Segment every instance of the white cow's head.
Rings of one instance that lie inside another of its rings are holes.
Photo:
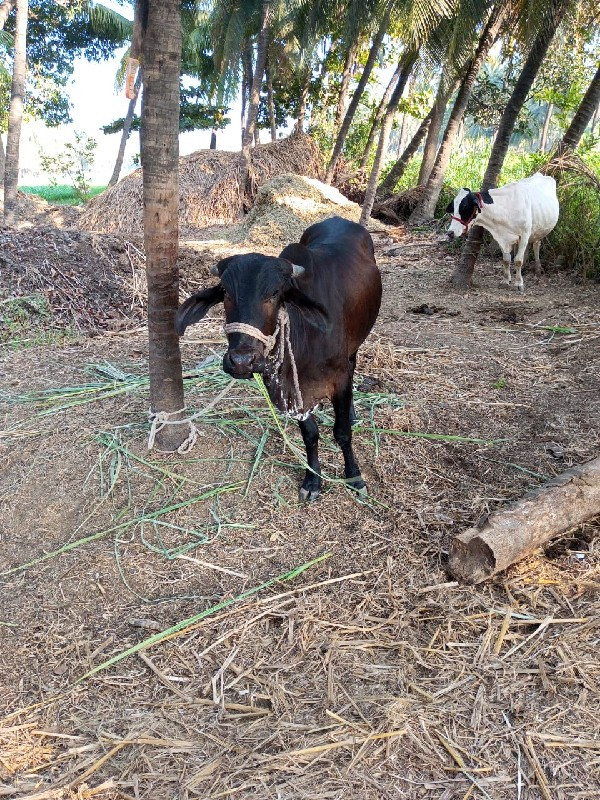
[[[485,204],[492,204],[493,200],[489,192],[485,191],[476,193],[467,188],[463,188],[449,204],[446,210],[447,213],[452,214],[452,220],[447,230],[448,235],[450,239],[460,236],[468,231],[470,225],[475,218],[483,209]]]

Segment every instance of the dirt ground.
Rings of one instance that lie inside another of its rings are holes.
[[[3,314],[0,384],[2,469],[0,483],[0,797],[41,798],[216,798],[476,800],[589,800],[600,795],[600,539],[593,521],[478,588],[457,585],[444,570],[451,537],[569,466],[600,454],[600,287],[550,267],[540,281],[527,273],[524,296],[500,286],[501,265],[492,251],[477,264],[476,288],[463,295],[449,291],[448,280],[460,251],[433,233],[412,234],[401,228],[373,232],[385,291],[379,322],[359,355],[356,402],[361,422],[355,433],[356,453],[369,487],[369,502],[361,504],[340,485],[341,456],[332,443],[330,408],[321,415],[325,492],[316,504],[297,504],[302,469],[292,447],[300,441],[293,422],[286,426],[286,444],[255,385],[236,383],[198,424],[200,436],[190,455],[162,457],[148,449],[143,243],[131,237],[36,226],[0,234],[1,316],[15,295],[45,294],[52,314],[30,325],[69,332],[59,340],[16,336]],[[198,411],[227,386],[217,359],[224,349],[218,311],[182,339],[188,408]],[[208,269],[221,255],[245,249],[212,228],[198,241],[181,243],[183,293],[210,280]]]

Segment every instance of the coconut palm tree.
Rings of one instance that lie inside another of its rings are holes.
[[[394,89],[402,73],[403,63],[401,60],[397,66],[387,86],[375,113],[361,160],[359,166],[360,170],[364,168],[368,162],[377,132],[383,119]]]
[[[0,30],[2,30],[10,14],[16,5],[16,0],[5,0],[0,6]]]
[[[28,9],[28,0],[18,0],[16,10],[16,25],[11,94],[4,175],[4,223],[8,226],[15,225],[17,212],[17,193],[19,162],[19,153],[26,71],[26,52]]]
[[[573,118],[560,143],[559,150],[562,151],[569,149],[574,151],[579,143],[587,126],[592,119],[600,104],[600,68],[599,66]]]
[[[474,54],[464,73],[442,140],[422,198],[415,208],[409,220],[410,224],[418,224],[427,219],[433,218],[434,210],[442,188],[443,180],[454,144],[479,70],[490,49],[500,34],[505,21],[509,14],[511,4],[505,0],[497,0],[490,12],[481,34]]]
[[[130,99],[126,115],[123,122],[123,126],[118,153],[113,172],[108,183],[108,188],[114,185],[118,182],[124,159],[125,150],[130,133],[142,81],[142,71],[139,67],[134,85],[134,96]]]
[[[144,211],[144,241],[148,290],[148,318],[150,397],[151,409],[154,414],[167,414],[167,421],[180,420],[184,402],[180,347],[174,324],[179,292],[177,259],[178,251],[178,151],[180,87],[181,31],[180,0],[163,0],[159,3],[149,2],[147,8],[148,13],[142,48],[144,69],[144,90],[142,102],[142,152]],[[173,451],[182,444],[189,432],[183,424],[166,424],[156,435],[156,444],[162,451]]]
[[[270,24],[271,0],[262,0],[261,15],[261,21],[257,39],[256,59],[250,92],[246,124],[242,139],[242,161],[245,172],[249,176],[250,168],[250,148],[254,139],[260,94],[266,63],[270,30]]]
[[[359,48],[359,41],[356,39],[350,43],[347,49],[340,85],[334,122],[334,131],[338,131],[342,121],[344,114],[345,103],[349,87]]]
[[[429,128],[433,114],[433,107],[422,121],[400,157],[395,163],[377,188],[376,199],[380,200],[384,199],[392,194],[396,185],[404,173],[406,167],[418,149]]]
[[[418,49],[408,49],[400,60],[401,72],[395,88],[389,101],[381,127],[378,145],[374,161],[369,178],[366,190],[361,214],[360,223],[366,226],[374,203],[378,180],[383,164],[383,159],[387,149],[394,118],[408,79],[418,56]]]
[[[540,23],[538,31],[507,105],[502,115],[482,183],[482,189],[486,190],[496,186],[508,149],[511,136],[519,114],[531,89],[555,33],[567,10],[571,0],[549,0],[544,6],[544,16]],[[452,282],[456,288],[463,290],[469,286],[483,238],[483,228],[473,225],[463,248],[461,259],[453,275]]]
[[[423,156],[420,167],[417,181],[418,185],[426,184],[432,171],[437,153],[439,136],[446,110],[449,100],[455,89],[456,82],[452,80],[448,81],[443,73],[440,79],[434,104],[432,108],[431,121],[427,131],[427,135],[423,151]]]
[[[354,92],[340,128],[338,132],[333,151],[328,164],[325,179],[325,183],[331,183],[338,160],[342,152],[351,124],[368,81],[376,62],[383,40],[388,28],[394,5],[394,0],[387,0],[377,9],[380,14],[367,59],[362,71],[360,79]]]

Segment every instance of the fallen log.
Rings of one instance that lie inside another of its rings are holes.
[[[477,584],[509,566],[532,552],[543,544],[590,519],[600,513],[600,457],[571,468],[502,510],[491,515],[479,526],[471,528],[454,538],[450,546],[449,571],[454,578],[470,584]]]

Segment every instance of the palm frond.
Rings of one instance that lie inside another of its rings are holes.
[[[114,40],[118,40],[125,41],[131,38],[133,27],[133,22],[117,12],[99,3],[92,0],[88,0],[81,5],[81,12],[86,18],[91,28],[96,35]]]

